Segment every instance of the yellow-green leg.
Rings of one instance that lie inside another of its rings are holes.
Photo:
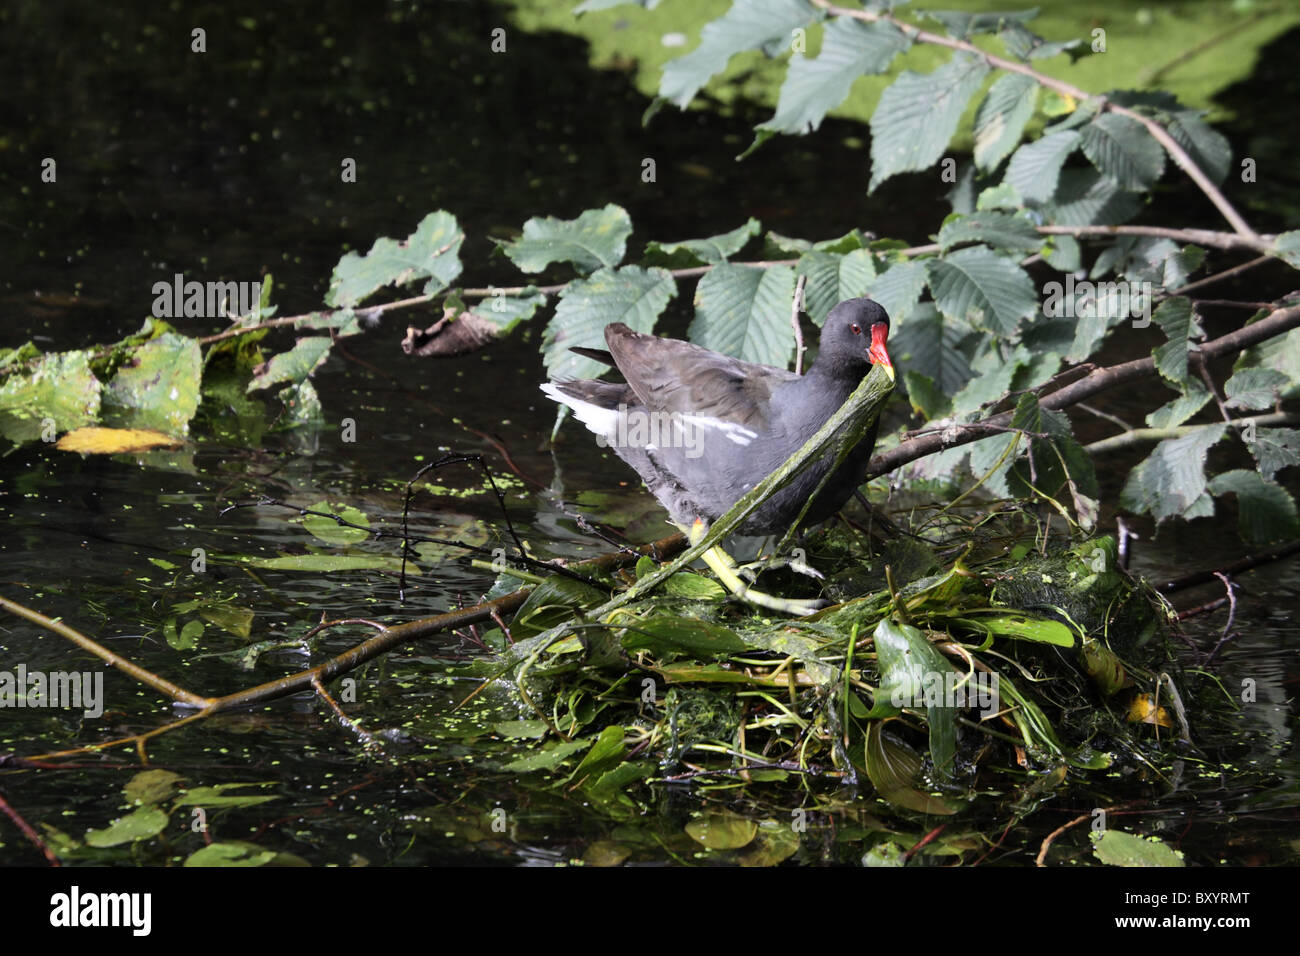
[[[782,598],[754,589],[738,575],[736,563],[727,552],[717,545],[702,553],[701,557],[727,590],[740,599],[753,605],[775,611],[801,616],[811,614],[827,606],[826,602],[816,599],[790,599]],[[682,529],[692,544],[698,543],[707,532],[707,524],[697,519],[689,529]]]

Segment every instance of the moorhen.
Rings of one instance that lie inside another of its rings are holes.
[[[605,327],[607,351],[578,348],[573,350],[618,368],[626,383],[581,380],[545,383],[540,387],[550,398],[571,408],[575,416],[636,471],[677,524],[696,543],[703,534],[705,524],[726,513],[744,493],[790,458],[838,410],[876,363],[895,377],[886,346],[890,320],[883,307],[866,297],[840,302],[827,314],[815,362],[803,377],[779,368],[745,362],[686,342],[639,333],[618,322]],[[762,535],[784,530],[796,517],[834,461],[830,453],[770,497],[738,527],[739,534]],[[863,480],[877,438],[875,422],[814,499],[804,519],[810,525],[825,520],[839,510]],[[821,602],[789,601],[751,590],[736,574],[734,562],[720,549],[709,549],[702,557],[732,592],[756,605],[793,613],[811,613]]]

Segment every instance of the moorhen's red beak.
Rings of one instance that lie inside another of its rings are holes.
[[[885,323],[877,323],[871,326],[871,345],[867,352],[872,364],[882,366],[892,381],[896,376],[886,348],[886,342],[889,328]]]

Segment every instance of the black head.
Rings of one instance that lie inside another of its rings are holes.
[[[894,372],[886,347],[890,321],[884,309],[873,300],[863,297],[843,301],[830,310],[823,326],[816,366],[825,373],[846,377],[861,378],[872,364],[882,365],[893,379]]]

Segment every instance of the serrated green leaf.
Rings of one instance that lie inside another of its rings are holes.
[[[1290,383],[1290,379],[1284,374],[1273,369],[1261,368],[1243,368],[1234,373],[1225,384],[1224,389],[1227,407],[1250,410],[1260,410],[1273,407],[1280,399],[1282,393]]]
[[[101,407],[101,384],[90,368],[91,350],[80,350],[41,356],[29,371],[8,376],[0,386],[0,434],[17,444],[42,439],[43,419],[52,418],[56,431],[67,431],[96,423]],[[31,359],[12,353],[15,361]]]
[[[927,260],[928,278],[932,296],[942,312],[999,335],[1014,337],[1022,321],[1035,315],[1038,303],[1036,291],[1027,273],[1014,262],[981,245],[954,252],[941,259]]]
[[[1238,505],[1239,532],[1245,541],[1253,545],[1261,545],[1300,536],[1300,522],[1295,501],[1287,491],[1279,485],[1262,477],[1258,472],[1240,469],[1215,476],[1209,483],[1209,492],[1214,495],[1235,494]]]
[[[928,303],[917,309],[906,321],[890,330],[890,352],[896,366],[905,371],[924,376],[945,396],[955,395],[974,375],[962,346],[972,334],[970,328],[963,323],[945,320],[933,306]]]
[[[1300,269],[1300,229],[1279,234],[1272,245],[1274,254],[1295,268]]]
[[[329,336],[307,336],[297,340],[289,351],[275,355],[249,382],[246,389],[249,393],[285,382],[294,383],[303,382],[327,360],[333,343]]]
[[[1265,479],[1272,480],[1276,473],[1284,468],[1300,464],[1300,431],[1288,428],[1260,428],[1255,429],[1254,441],[1247,441],[1247,445],[1258,463],[1260,473]]]
[[[459,255],[463,237],[455,216],[440,210],[426,216],[411,235],[401,242],[385,237],[378,239],[364,256],[350,251],[340,259],[333,272],[325,303],[336,308],[354,306],[386,285],[404,285],[424,279],[428,280],[422,290],[423,295],[433,294],[447,287],[462,271]]]
[[[696,314],[688,330],[689,339],[697,345],[751,362],[780,367],[787,367],[795,349],[790,323],[790,312],[794,286],[794,270],[788,267],[758,268],[723,263],[700,279],[696,293]]]
[[[888,70],[893,58],[910,45],[907,37],[891,23],[880,21],[868,24],[849,17],[837,17],[828,22],[824,31],[820,53],[814,60],[797,53],[792,56],[774,116],[757,129],[775,132],[804,134],[817,129],[826,113],[846,99],[855,80],[862,75],[883,73]]]
[[[1159,522],[1174,516],[1204,513],[1205,502],[1200,501],[1207,491],[1204,467],[1208,449],[1222,439],[1228,427],[1223,422],[1200,427],[1185,436],[1161,441],[1147,458],[1131,471],[1121,494],[1121,505],[1137,512],[1148,512]]]
[[[977,167],[987,172],[995,169],[1018,144],[1026,124],[1033,114],[1037,102],[1038,84],[1030,77],[1016,73],[1005,73],[994,83],[977,111],[974,132],[974,159]]]
[[[1101,112],[1083,130],[1080,146],[1085,155],[1100,172],[1117,182],[1122,189],[1133,191],[1142,191],[1150,188],[1163,173],[1165,161],[1164,151],[1142,124],[1128,117],[1112,112]]]
[[[904,370],[903,379],[911,406],[930,421],[947,416],[951,410],[951,399],[942,392],[930,377],[911,370]]]
[[[967,103],[981,85],[989,69],[982,59],[959,53],[947,63],[928,75],[905,70],[883,93],[870,122],[872,137],[871,147],[872,169],[869,192],[874,192],[881,182],[897,173],[927,169],[939,160],[952,137]]]
[[[473,310],[473,314],[497,327],[497,335],[503,335],[509,332],[520,322],[532,317],[538,309],[546,305],[548,296],[536,291],[530,286],[519,296],[494,295],[488,296]]]
[[[1006,182],[983,189],[978,195],[975,207],[976,211],[1003,210],[1017,210],[1023,207],[1023,201],[1014,187]],[[1048,240],[1058,237],[1044,237]]]
[[[1029,220],[1021,216],[1003,212],[979,212],[966,215],[951,214],[944,221],[939,232],[938,241],[945,251],[956,245],[967,243],[983,243],[992,247],[1023,252],[1037,252],[1045,241]]]
[[[1038,8],[1028,10],[1012,11],[982,11],[978,12],[956,11],[923,11],[923,16],[940,22],[951,36],[957,39],[962,39],[979,34],[996,33],[1009,24],[1022,24],[1030,21],[1037,16]]]
[[[916,259],[894,263],[877,275],[865,293],[884,308],[894,324],[904,322],[915,307],[926,285],[927,275],[924,262]]]
[[[1132,218],[1139,208],[1138,194],[1123,190],[1115,181],[1093,170],[1068,169],[1061,171],[1055,194],[1051,202],[1044,207],[1044,212],[1052,222],[1061,225],[1114,225],[1121,224]]]
[[[564,380],[593,377],[607,371],[607,365],[571,352],[570,347],[580,346],[605,349],[604,328],[614,322],[623,322],[636,331],[649,333],[669,300],[676,295],[677,285],[667,270],[626,266],[616,270],[602,269],[586,279],[570,282],[561,293],[555,314],[544,331],[542,347],[546,369],[551,378]]]
[[[796,268],[796,275],[807,276],[804,299],[805,309],[817,325],[821,326],[830,310],[841,301],[866,295],[876,277],[874,256],[867,249],[858,249],[843,255],[816,251],[811,251],[801,256]]]
[[[722,71],[735,53],[759,49],[769,44],[788,44],[794,29],[806,26],[821,14],[805,0],[737,0],[722,17],[704,25],[699,45],[683,57],[670,61],[664,66],[658,96],[684,109],[712,76]]]
[[[1148,427],[1155,428],[1170,428],[1179,426],[1202,409],[1210,399],[1210,393],[1201,386],[1199,382],[1192,380],[1183,384],[1184,392],[1177,398],[1147,415],[1145,420]]]
[[[647,244],[646,253],[648,257],[658,255],[670,259],[679,253],[685,253],[689,257],[702,264],[715,264],[726,260],[740,251],[752,237],[761,233],[761,222],[751,217],[745,224],[732,231],[704,239],[689,240],[661,243],[652,241]]]
[[[1164,378],[1176,384],[1184,384],[1190,380],[1191,374],[1188,364],[1190,351],[1189,338],[1202,333],[1195,316],[1191,301],[1185,297],[1177,296],[1163,302],[1152,317],[1170,341],[1154,349],[1153,354],[1157,369]]]
[[[494,240],[517,267],[527,273],[538,273],[554,262],[571,262],[580,273],[590,273],[602,267],[613,268],[622,260],[633,227],[627,211],[615,204],[608,204],[603,208],[586,210],[574,220],[562,220],[552,217],[534,217],[525,223],[521,237],[516,240]]]
[[[1063,164],[1070,154],[1078,147],[1081,137],[1073,129],[1046,135],[1036,141],[1021,145],[1012,156],[1006,172],[1004,181],[1015,189],[1026,202],[1046,202],[1056,193]]]
[[[184,435],[199,405],[202,373],[202,354],[197,341],[168,331],[134,350],[130,360],[121,367],[102,390],[101,420],[105,425],[122,428],[155,429],[173,435]]]

